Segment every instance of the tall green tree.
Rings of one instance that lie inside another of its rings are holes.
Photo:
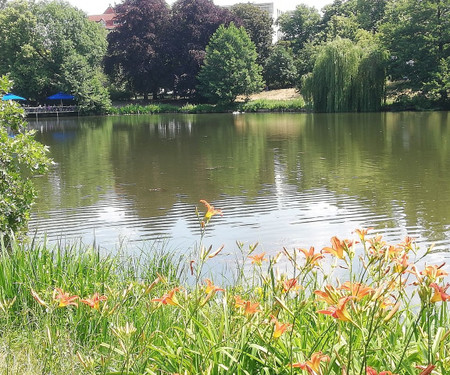
[[[256,48],[243,27],[237,28],[232,22],[229,27],[221,26],[213,35],[206,49],[206,55],[205,60],[198,77],[200,83],[199,89],[202,94],[213,102],[224,104],[232,103],[238,95],[249,95],[255,92],[260,91],[263,87],[263,81],[261,73],[262,69],[256,62],[257,56]]]
[[[439,73],[444,69],[445,61],[450,57],[450,0],[426,0],[422,1],[412,0],[399,0],[388,3],[385,21],[380,28],[384,42],[390,53],[389,75],[394,80],[406,80],[407,87],[425,96],[429,94],[429,82],[435,80],[438,86],[446,87],[445,80],[441,80],[446,76]],[[449,90],[442,89],[439,95],[439,101],[444,105],[448,105],[449,97]]]
[[[297,76],[297,70],[292,52],[292,51],[282,44],[277,44],[272,50],[264,66],[263,75],[269,89],[276,89],[289,88],[294,87]]]
[[[378,111],[380,109],[384,91],[386,54],[374,45],[365,43],[357,44],[347,39],[338,38],[324,45],[319,52],[312,72],[304,77],[302,92],[307,100],[313,103],[314,110],[318,112]]]
[[[168,85],[171,79],[167,53],[170,13],[167,3],[163,0],[127,0],[116,7],[118,27],[108,35],[108,53],[105,60],[106,70],[112,80],[125,82],[133,93],[140,93],[144,95],[144,99],[148,99],[148,93],[152,93],[155,100],[159,89]]]
[[[305,43],[310,42],[316,35],[318,31],[321,18],[317,9],[313,7],[309,7],[306,5],[302,4],[297,6],[293,12],[281,14],[277,21],[283,34],[283,40],[289,41],[292,48],[295,54],[304,47]]]
[[[216,31],[220,25],[227,24],[234,19],[229,10],[215,5],[212,0],[176,0],[172,7],[171,38],[169,47],[171,52],[174,71],[174,85],[177,92],[183,95],[188,95],[193,94],[198,83],[197,76],[203,63],[206,51],[206,47],[211,37]]]
[[[50,163],[48,156],[48,148],[34,140],[34,132],[27,129],[23,109],[11,101],[1,101],[2,96],[10,90],[11,83],[6,76],[1,76],[0,81],[0,237],[7,242],[11,235],[16,235],[26,230],[31,207],[36,196],[31,177],[46,171]]]
[[[106,50],[106,32],[97,24],[89,21],[84,13],[64,2],[55,1],[49,2],[39,2],[19,0],[8,2],[5,8],[0,11],[0,53],[2,57],[0,61],[0,74],[9,73],[11,78],[14,82],[14,89],[23,96],[37,100],[42,100],[60,90],[67,91],[75,95],[78,99],[82,109],[101,110],[109,105],[108,93],[104,85],[103,67],[101,63]],[[98,95],[92,96],[92,90],[96,91]]]
[[[272,46],[273,22],[272,18],[268,12],[250,3],[241,3],[234,5],[230,8],[231,12],[246,30],[252,41],[255,45],[258,55],[257,61],[261,66],[269,56]]]

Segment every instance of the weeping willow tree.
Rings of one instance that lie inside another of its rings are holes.
[[[384,62],[386,54],[373,48],[366,48],[347,39],[338,38],[323,46],[317,57],[312,73],[303,77],[302,92],[306,101],[313,104],[314,111],[321,112],[379,111],[384,92],[385,76]]]

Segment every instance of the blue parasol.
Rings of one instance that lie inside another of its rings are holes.
[[[47,99],[52,100],[74,100],[75,98],[73,95],[62,92],[58,92],[58,93],[51,96],[47,97]]]
[[[27,99],[20,96],[14,94],[8,93],[2,97],[2,100],[6,101],[9,100],[20,100],[24,101]]]

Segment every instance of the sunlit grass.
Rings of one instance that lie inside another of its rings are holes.
[[[109,374],[337,374],[377,374],[387,371],[397,374],[448,374],[450,370],[448,297],[446,282],[448,276],[442,265],[416,264],[418,250],[410,237],[397,244],[386,244],[382,237],[358,229],[351,239],[332,238],[329,247],[322,249],[282,249],[273,256],[260,252],[257,244],[246,246],[238,242],[238,262],[232,275],[212,275],[207,266],[222,262],[221,258],[228,249],[208,247],[205,238],[210,220],[223,212],[202,200],[208,211],[204,214],[196,212],[201,233],[196,249],[181,259],[175,253],[156,249],[132,258],[119,254],[104,256],[96,248],[78,245],[68,247],[13,243],[12,249],[3,247],[0,259],[0,373],[40,374],[44,373]]]

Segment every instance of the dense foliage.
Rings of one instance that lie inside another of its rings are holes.
[[[304,77],[303,90],[306,98],[314,103],[314,110],[319,112],[376,111],[380,109],[384,91],[385,72],[384,74],[385,55],[377,49],[366,48],[347,39],[338,38],[324,45],[317,57],[312,73]]]
[[[0,4],[0,74],[9,73],[20,95],[39,100],[56,91],[68,91],[76,95],[84,111],[104,111],[109,105],[103,77],[101,61],[103,57],[114,98],[140,96],[147,100],[149,93],[155,99],[161,94],[169,92],[176,96],[203,101],[198,91],[198,75],[204,63],[207,45],[211,37],[221,25],[227,26],[232,22],[238,26],[243,26],[256,48],[258,64],[263,67],[267,87],[274,88],[294,85],[303,91],[304,76],[312,74],[318,56],[323,56],[328,45],[339,38],[348,40],[361,46],[361,35],[365,35],[364,54],[373,56],[364,63],[369,69],[368,75],[360,74],[352,78],[371,81],[369,85],[358,83],[347,110],[380,110],[378,98],[381,90],[387,104],[400,103],[405,107],[446,109],[450,107],[449,76],[450,52],[450,0],[336,0],[324,7],[320,13],[318,9],[301,4],[293,11],[282,14],[275,23],[280,29],[282,36],[276,46],[272,46],[273,21],[269,14],[254,5],[242,3],[227,8],[216,6],[212,0],[176,0],[170,7],[165,0],[126,0],[116,6],[117,28],[108,34],[108,49],[105,57],[105,32],[97,25],[86,20],[85,15],[66,3],[58,1],[16,0]],[[369,98],[374,88],[378,99]],[[385,84],[380,82],[383,73]]]
[[[176,0],[172,7],[172,23],[170,40],[170,44],[167,48],[172,51],[173,77],[173,86],[176,92],[184,96],[194,94],[198,82],[197,77],[204,60],[206,47],[211,37],[216,31],[220,25],[227,24],[232,20],[232,16],[227,9],[217,6],[210,0]]]
[[[264,71],[263,76],[269,89],[279,89],[293,87],[295,84],[297,77],[297,70],[292,52],[292,51],[280,43],[273,48],[264,65]]]
[[[47,96],[54,94],[59,91],[66,91],[76,96],[82,111],[102,111],[109,106],[108,92],[104,87],[104,80],[101,63],[106,50],[106,33],[100,26],[87,20],[85,14],[64,2],[35,2],[20,0],[7,2],[6,6],[0,13],[0,74],[9,74],[14,83],[14,88],[18,94],[32,100],[43,102]]]
[[[2,76],[0,80],[0,235],[6,242],[11,235],[16,235],[26,229],[31,206],[34,201],[35,193],[31,179],[34,175],[43,173],[49,165],[49,160],[47,156],[48,149],[33,139],[34,132],[27,129],[23,110],[15,103],[11,101],[2,101],[1,97],[8,92],[11,84],[6,76]]]
[[[369,80],[377,76],[377,82],[384,71],[384,79],[389,81],[389,88],[396,88],[387,93],[393,101],[399,100],[406,104],[408,100],[413,104],[417,104],[420,108],[433,106],[437,108],[450,108],[448,68],[450,53],[450,2],[446,0],[421,1],[411,0],[336,0],[331,4],[325,6],[321,18],[314,9],[300,4],[291,15],[283,15],[278,21],[284,34],[284,42],[289,44],[294,50],[298,75],[312,73],[316,57],[324,54],[323,50],[337,38],[346,39],[358,44],[363,32],[368,32],[373,36],[368,47],[367,42],[364,48],[370,50],[371,59],[365,63],[371,70]],[[351,106],[344,110],[378,110],[381,106],[372,104],[368,106],[356,101],[369,101],[370,91],[373,87],[373,81],[368,87],[360,86],[363,91],[357,90],[351,100]],[[379,64],[374,68],[373,61],[385,61],[385,69]],[[380,95],[380,83],[375,83],[375,91]],[[323,87],[316,87],[316,99],[319,91],[328,91]],[[327,110],[333,111],[334,106],[329,106]],[[320,107],[325,110],[322,105],[316,104],[315,108]],[[360,95],[367,96],[360,99]]]
[[[108,35],[108,54],[105,60],[106,70],[113,81],[125,83],[129,90],[142,94],[146,100],[149,92],[156,100],[159,88],[169,85],[170,78],[166,63],[168,59],[166,49],[169,18],[169,9],[164,0],[127,0],[116,7],[118,27]]]
[[[206,50],[206,54],[204,64],[198,76],[200,82],[199,89],[204,96],[214,102],[221,103],[230,103],[234,101],[238,95],[248,96],[253,93],[260,91],[263,87],[263,82],[261,72],[262,68],[256,62],[257,56],[256,49],[254,45],[243,27],[238,28],[232,23],[227,27],[221,26],[211,38]]]
[[[269,13],[250,3],[240,3],[231,7],[230,9],[233,14],[246,30],[250,38],[255,45],[258,54],[257,63],[263,65],[268,57],[272,46],[272,40],[273,28],[272,30],[273,21]]]

